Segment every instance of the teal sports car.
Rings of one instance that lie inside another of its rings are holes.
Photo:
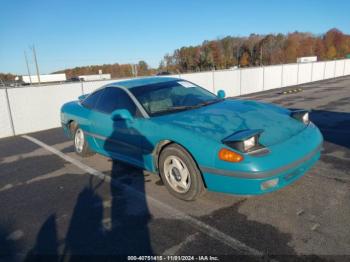
[[[309,119],[309,112],[304,110],[293,111],[271,104],[254,101],[235,99],[225,99],[225,93],[221,90],[215,95],[195,84],[185,80],[171,77],[147,77],[108,84],[88,95],[81,96],[78,100],[64,104],[61,109],[61,122],[66,134],[73,139],[76,153],[82,156],[86,156],[96,153],[131,164],[159,175],[170,193],[183,200],[193,200],[207,190],[242,195],[256,195],[274,191],[292,183],[302,176],[319,159],[323,141],[320,131]]]

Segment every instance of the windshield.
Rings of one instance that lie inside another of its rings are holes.
[[[129,89],[138,100],[147,112],[151,116],[169,113],[175,111],[186,110],[203,106],[223,100],[206,90],[190,82],[182,80],[172,81],[135,87]]]

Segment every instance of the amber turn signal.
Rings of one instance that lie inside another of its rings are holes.
[[[222,161],[235,162],[239,162],[243,160],[244,159],[243,156],[237,153],[232,151],[225,148],[224,148],[219,151],[219,159],[224,160]]]

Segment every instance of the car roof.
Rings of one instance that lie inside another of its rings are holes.
[[[120,81],[109,84],[111,86],[115,86],[127,88],[132,88],[138,86],[142,86],[152,84],[167,82],[172,81],[180,80],[179,78],[169,77],[144,77],[142,78],[137,78],[128,80]]]

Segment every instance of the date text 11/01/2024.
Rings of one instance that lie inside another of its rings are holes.
[[[195,256],[171,256],[165,255],[167,256],[162,255],[160,255],[155,256],[129,256],[127,257],[128,261],[219,261],[219,258],[216,256],[209,256],[205,255]]]

